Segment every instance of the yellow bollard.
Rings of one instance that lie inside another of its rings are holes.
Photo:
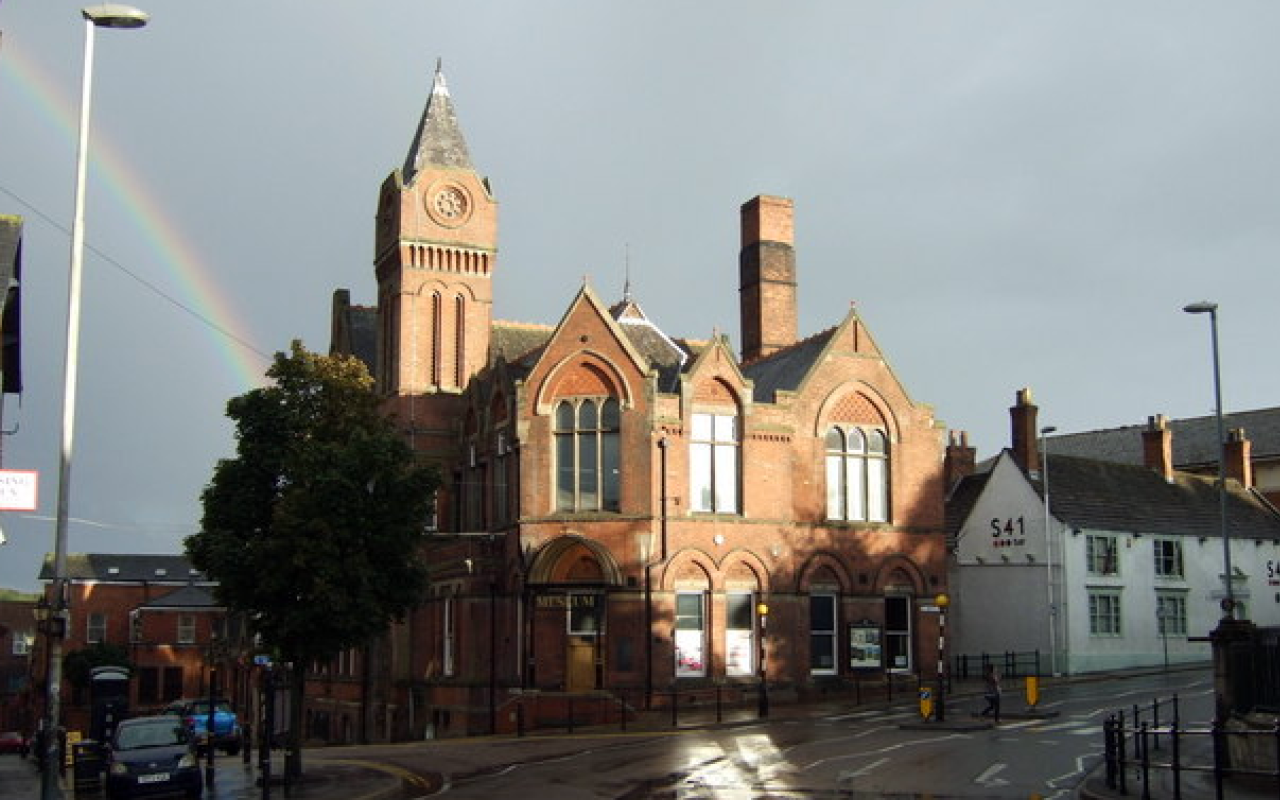
[[[933,715],[934,702],[931,690],[924,688],[919,691],[920,714],[924,720],[930,719]]]
[[[1035,708],[1038,703],[1039,697],[1038,676],[1028,676],[1026,679],[1025,694],[1026,692],[1026,702],[1029,708]]]

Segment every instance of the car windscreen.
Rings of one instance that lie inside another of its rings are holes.
[[[133,725],[122,725],[116,730],[115,745],[116,750],[129,750],[142,748],[170,746],[184,744],[188,741],[186,729],[180,723],[176,725],[167,720],[162,723],[156,723]]]

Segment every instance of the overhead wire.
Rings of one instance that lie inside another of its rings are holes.
[[[85,248],[123,273],[137,283],[231,341],[270,362],[274,356],[265,352],[235,333],[174,297],[155,284],[131,270],[119,261],[90,243],[86,243]],[[0,191],[9,196],[47,224],[70,237],[70,230],[16,193],[0,183]]]

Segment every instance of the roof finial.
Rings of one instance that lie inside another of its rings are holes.
[[[624,287],[623,300],[628,303],[632,301],[630,278],[630,256],[629,243],[624,243]]]
[[[433,94],[441,94],[448,95],[448,91],[442,68],[442,58],[438,56],[433,82]]]

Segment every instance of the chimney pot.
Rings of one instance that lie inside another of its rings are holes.
[[[1011,450],[1015,460],[1023,470],[1038,473],[1040,467],[1037,434],[1038,407],[1032,402],[1032,393],[1030,388],[1024,388],[1017,391],[1015,405],[1010,410],[1012,432],[1011,441]]]
[[[1171,482],[1173,477],[1172,432],[1168,425],[1168,418],[1162,414],[1148,416],[1148,424],[1142,435],[1144,464],[1161,475],[1166,481]]]
[[[1247,439],[1243,428],[1236,428],[1228,431],[1227,440],[1224,447],[1225,455],[1225,473],[1227,478],[1237,480],[1244,488],[1253,488],[1254,484],[1251,456],[1251,442]]]

